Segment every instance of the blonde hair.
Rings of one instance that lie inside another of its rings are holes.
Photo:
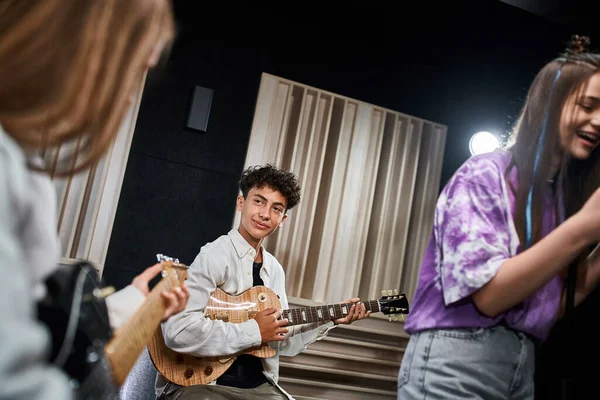
[[[95,164],[110,146],[128,109],[129,100],[141,83],[150,58],[157,48],[166,46],[174,37],[174,24],[170,0],[1,0],[0,5],[0,107],[0,125],[26,150],[37,151],[57,148],[66,143],[74,142],[76,150],[55,167],[54,175],[72,175]]]

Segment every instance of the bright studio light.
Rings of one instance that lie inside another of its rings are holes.
[[[481,131],[474,134],[471,138],[469,144],[469,148],[472,155],[476,155],[491,152],[500,146],[500,143],[497,137],[491,133],[486,131]]]

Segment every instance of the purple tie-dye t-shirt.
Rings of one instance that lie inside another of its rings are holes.
[[[504,173],[510,161],[510,152],[499,150],[492,153],[472,157],[461,166],[443,190],[436,205],[432,234],[422,262],[417,288],[405,326],[407,332],[412,333],[428,329],[451,328],[473,328],[490,327],[502,323],[542,340],[546,339],[557,315],[563,286],[563,280],[557,276],[523,302],[493,318],[484,315],[477,310],[470,295],[492,279],[503,262],[520,252],[519,239],[513,222],[514,196],[504,178]],[[553,197],[549,186],[548,194],[545,200],[543,230],[544,236],[556,226],[554,214]],[[517,174],[514,168],[509,178],[513,184],[517,183]]]

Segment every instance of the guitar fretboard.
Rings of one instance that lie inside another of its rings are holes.
[[[285,310],[282,313],[282,318],[287,318],[290,326],[300,324],[328,321],[344,317],[348,315],[353,303],[341,303],[337,304],[318,306],[302,307]],[[370,311],[373,313],[381,311],[377,300],[372,300],[363,303],[365,306],[366,311]]]

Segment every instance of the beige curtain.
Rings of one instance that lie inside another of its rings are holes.
[[[440,177],[446,133],[445,126],[325,91],[265,73],[262,77],[245,166],[272,163],[296,173],[303,189],[302,202],[291,211],[286,224],[265,241],[266,248],[276,256],[286,270],[288,296],[329,303],[357,296],[364,300],[380,298],[382,289],[397,289],[412,298],[422,257],[430,234]],[[239,225],[239,216],[236,212],[234,226]]]

